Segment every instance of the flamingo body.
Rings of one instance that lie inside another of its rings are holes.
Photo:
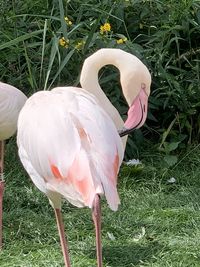
[[[14,87],[10,85],[0,82],[0,141],[5,140],[11,137],[16,132],[17,126],[17,121],[19,113],[25,102],[27,98],[21,91]]]
[[[100,229],[101,230],[100,196],[104,194],[110,208],[116,211],[120,202],[117,190],[117,176],[123,157],[127,137],[121,139],[117,131],[124,127],[123,134],[128,132],[134,128],[138,128],[143,125],[147,115],[147,105],[151,80],[150,74],[145,65],[136,57],[119,49],[101,49],[85,60],[81,74],[80,82],[84,89],[72,87],[59,87],[49,91],[38,92],[28,99],[19,116],[18,125],[17,141],[19,150],[19,155],[23,165],[37,187],[46,194],[55,211],[62,249],[66,267],[71,267],[61,215],[61,198],[64,198],[77,207],[87,206],[92,209],[92,215],[95,226],[98,267],[103,267]],[[120,71],[120,79],[123,92],[129,106],[128,117],[125,124],[117,111],[102,91],[98,82],[98,71],[106,64],[114,64]]]
[[[3,177],[4,155],[4,140],[5,140],[11,137],[16,132],[17,126],[17,122],[19,113],[25,102],[27,98],[21,91],[14,87],[5,83],[0,82],[0,250],[2,246],[2,216],[3,202],[4,184]]]
[[[42,192],[46,194],[54,208],[60,208],[60,202],[61,196],[65,198],[77,207],[87,206],[91,208],[96,194],[102,195],[104,194],[111,209],[117,210],[119,202],[119,198],[116,187],[118,170],[123,158],[123,149],[121,141],[114,124],[107,114],[97,103],[96,99],[90,94],[83,89],[70,87],[62,87],[48,91],[38,92],[28,99],[19,116],[17,140],[20,158],[24,166],[34,183]]]

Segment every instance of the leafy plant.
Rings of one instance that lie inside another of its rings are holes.
[[[141,130],[137,131],[128,141],[127,158],[130,158],[139,153],[139,147],[145,137],[156,143],[169,154],[167,146],[175,142],[179,142],[177,148],[173,149],[173,153],[188,143],[200,140],[200,78],[199,74],[200,64],[199,56],[200,52],[200,5],[198,0],[162,1],[135,0],[101,1],[68,1],[64,0],[44,1],[38,0],[32,1],[8,1],[0,2],[1,17],[0,46],[1,59],[0,68],[0,79],[16,86],[23,90],[26,94],[31,94],[37,90],[48,89],[58,85],[78,85],[81,67],[85,58],[93,52],[102,47],[117,47],[136,55],[147,65],[152,74],[152,91],[149,101],[149,112],[146,126]],[[107,95],[120,112],[122,117],[126,116],[127,105],[121,95],[119,87],[118,75],[113,68],[104,68],[100,74],[100,82]],[[168,131],[166,140],[163,142],[166,132]],[[173,125],[169,131],[169,126],[173,121]]]

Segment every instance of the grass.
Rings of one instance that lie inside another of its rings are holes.
[[[200,147],[194,147],[193,151],[183,155],[177,166],[170,170],[164,168],[162,156],[151,147],[143,151],[141,155],[144,168],[138,171],[135,167],[122,167],[119,178],[119,189],[121,204],[118,212],[113,213],[103,200],[103,227],[102,231],[103,247],[103,261],[105,267],[129,267],[133,266],[148,267],[158,267],[199,266],[200,254],[200,181],[199,177],[200,153]],[[12,140],[7,144],[6,161],[6,188],[4,200],[4,247],[0,254],[0,267],[40,267],[44,266],[53,267],[64,265],[59,245],[59,241],[53,211],[46,198],[32,184],[19,162],[14,141]],[[86,208],[79,209],[64,202],[63,210],[66,232],[68,236],[72,265],[77,267],[96,266],[94,233],[90,210]],[[176,182],[172,184],[168,183],[169,177],[175,177]]]

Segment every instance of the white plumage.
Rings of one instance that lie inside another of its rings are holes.
[[[118,170],[123,158],[123,150],[122,143],[113,122],[103,109],[98,104],[94,97],[83,89],[70,87],[56,88],[51,91],[42,91],[35,94],[29,98],[19,116],[17,140],[19,151],[19,155],[24,166],[33,181],[38,188],[48,196],[54,208],[60,208],[60,198],[57,193],[58,193],[70,202],[78,207],[87,206],[91,208],[96,194],[105,195],[111,209],[117,210],[119,199],[116,187]]]
[[[91,208],[96,231],[97,261],[99,267],[103,267],[100,229],[101,231],[101,216],[99,195],[105,195],[107,202],[112,210],[117,210],[120,201],[117,190],[117,175],[123,158],[126,136],[121,140],[117,131],[124,127],[120,134],[122,136],[143,125],[147,115],[147,107],[150,90],[151,76],[145,65],[134,56],[119,49],[101,49],[84,61],[80,82],[83,88],[87,90],[71,87],[56,88],[51,91],[39,92],[33,95],[26,103],[19,116],[17,141],[19,149],[19,155],[26,170],[37,187],[46,194],[54,208],[66,267],[70,267],[70,263],[67,245],[64,235],[64,229],[61,216],[61,198],[63,197],[73,204],[79,207],[87,206]],[[106,64],[112,64],[120,70],[120,79],[123,92],[129,106],[128,117],[125,124],[117,111],[102,91],[98,82],[98,71]],[[88,93],[92,92],[95,96]]]
[[[14,87],[10,85],[0,82],[0,141],[5,140],[9,138],[16,132],[17,126],[17,121],[19,113],[25,102],[27,98],[21,91]]]
[[[27,99],[27,98],[21,91],[14,87],[10,85],[0,82],[0,249],[2,246],[2,213],[4,185],[3,177],[4,155],[4,140],[8,139],[9,138],[13,135],[14,135],[17,129],[17,122],[19,113],[24,104]]]

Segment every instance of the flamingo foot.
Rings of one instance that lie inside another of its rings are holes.
[[[100,196],[98,195],[96,195],[93,203],[92,216],[94,222],[96,235],[96,242],[97,260],[97,266],[99,267],[103,267],[102,254],[101,234],[101,211],[100,200]]]

